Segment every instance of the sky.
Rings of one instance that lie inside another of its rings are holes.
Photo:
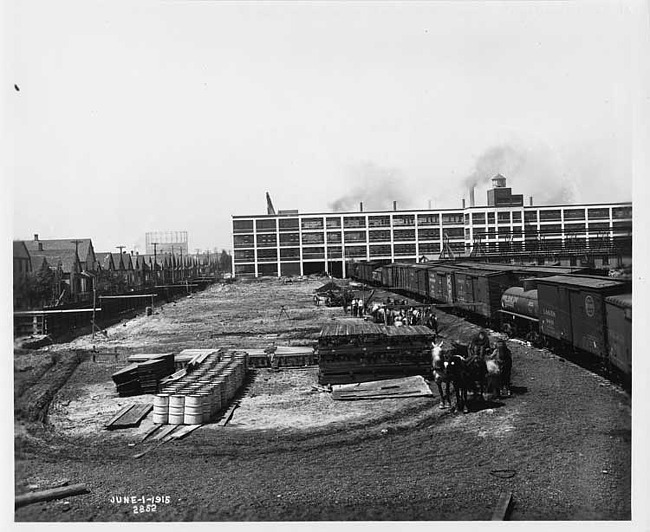
[[[642,62],[646,60],[647,3],[626,1],[524,2],[298,2],[126,1],[55,1],[11,2],[5,9],[5,73],[14,87],[2,93],[10,126],[10,179],[12,238],[92,238],[96,251],[116,251],[116,245],[144,253],[147,231],[189,231],[189,249],[231,249],[231,215],[266,214],[265,192],[269,192],[276,208],[320,213],[344,209],[390,209],[394,200],[400,208],[460,208],[470,182],[476,183],[476,204],[485,204],[488,179],[500,171],[514,192],[534,197],[534,203],[632,201]]]

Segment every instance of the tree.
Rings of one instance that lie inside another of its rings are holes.
[[[56,281],[54,272],[44,263],[41,268],[28,274],[26,285],[26,291],[31,307],[40,308],[53,302]]]
[[[225,273],[231,272],[232,268],[232,258],[230,254],[223,248],[219,257],[218,263],[220,272]]]

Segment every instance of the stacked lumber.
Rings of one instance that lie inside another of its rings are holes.
[[[401,379],[392,379],[362,383],[332,386],[332,398],[335,400],[354,400],[387,399],[419,397],[429,397],[433,396],[431,390],[423,377],[419,376],[406,377]]]
[[[342,322],[327,324],[320,333],[316,350],[319,361],[319,384],[341,384],[399,378],[417,375],[429,375],[431,366],[431,343],[434,339],[434,332],[423,326],[407,326],[399,327],[380,325],[367,322]]]
[[[147,355],[144,362],[131,364],[119,370],[111,376],[116,385],[118,394],[122,397],[138,395],[145,393],[150,394],[155,394],[158,390],[158,386],[161,380],[173,373],[175,368],[173,354],[167,353],[168,354]]]

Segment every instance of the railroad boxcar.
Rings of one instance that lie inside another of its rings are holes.
[[[431,265],[428,271],[429,281],[429,297],[434,300],[451,305],[456,301],[456,290],[454,277],[458,268],[446,263],[442,264]]]
[[[606,278],[591,276],[572,276],[558,275],[537,279],[539,310],[539,327],[542,335],[557,342],[568,344],[581,351],[588,353],[604,360],[608,355],[607,350],[605,297],[622,294],[630,289],[627,283]]]
[[[495,321],[500,317],[499,312],[501,308],[501,297],[504,291],[518,282],[515,269],[511,267],[501,267],[504,265],[486,265],[490,267],[477,269],[469,268],[457,271],[455,275],[456,293],[456,305],[463,310],[481,316],[490,322]]]
[[[376,262],[370,261],[368,262],[360,262],[356,263],[356,279],[366,284],[373,284],[373,272],[380,264]]]
[[[621,372],[627,377],[631,377],[632,367],[632,293],[626,293],[624,294],[616,295],[605,298],[605,302],[607,329],[607,336],[609,351],[609,360],[612,366]]]
[[[413,265],[414,273],[415,277],[414,284],[411,288],[413,293],[414,293],[421,297],[428,298],[429,296],[429,271],[432,267],[428,264],[424,263],[425,264],[419,264]]]

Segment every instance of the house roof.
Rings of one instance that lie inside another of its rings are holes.
[[[24,241],[13,241],[13,258],[21,258],[30,259],[30,255],[27,247]]]
[[[79,257],[85,261],[90,250],[93,249],[91,238],[72,238],[68,239],[28,240],[24,241],[27,248],[30,252],[39,250],[39,244],[42,244],[43,251],[58,250],[77,250]],[[73,243],[76,240],[78,244]]]
[[[37,251],[30,252],[34,260],[35,258],[34,264],[43,264],[39,261],[44,258],[50,267],[55,268],[60,266],[63,272],[70,273],[77,271],[81,271],[81,264],[74,249],[70,250],[64,249],[59,250]]]
[[[115,270],[115,265],[113,261],[112,254],[109,252],[99,252],[95,253],[96,259],[98,263],[103,270]]]

